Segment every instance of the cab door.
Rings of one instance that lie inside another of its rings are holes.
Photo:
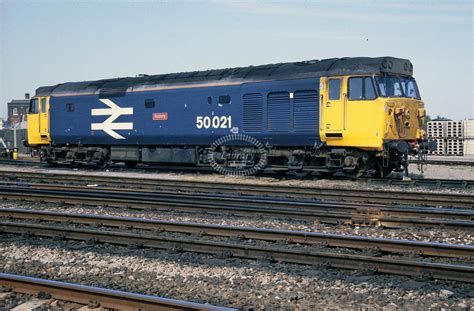
[[[39,100],[39,132],[42,139],[47,139],[49,136],[49,97],[40,97]]]
[[[321,102],[322,120],[320,129],[322,138],[331,139],[342,139],[343,135],[344,125],[345,101],[345,95],[342,91],[342,87],[344,81],[343,77],[322,77],[320,81],[321,95]]]

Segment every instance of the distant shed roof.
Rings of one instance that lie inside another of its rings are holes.
[[[145,90],[160,87],[182,85],[193,85],[207,83],[242,83],[254,81],[261,81],[291,79],[352,74],[378,74],[382,73],[412,75],[413,67],[409,60],[390,57],[379,57],[375,58],[363,57],[353,58],[336,58],[264,65],[211,70],[153,75],[138,77],[130,77],[98,80],[94,81],[74,82],[64,83],[52,86],[41,87],[36,90],[36,96],[57,96],[91,94],[97,94],[101,97],[123,96],[127,91],[138,90]]]
[[[23,99],[19,100],[13,99],[8,103],[6,104],[11,105],[11,104],[16,105],[28,105],[30,104],[30,100],[28,99]]]

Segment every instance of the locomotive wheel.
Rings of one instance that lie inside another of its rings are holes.
[[[344,172],[345,176],[353,180],[357,179],[358,178],[363,176],[364,175],[364,171],[358,168],[351,172]]]
[[[377,171],[375,175],[377,177],[384,178],[388,176],[393,170],[394,169],[394,165],[390,164],[389,163],[387,167],[383,167],[382,163],[379,161],[377,161],[375,167],[376,171]]]
[[[311,172],[310,171],[298,170],[292,170],[291,173],[298,178],[303,178],[311,174]]]
[[[53,160],[52,159],[48,159],[44,162],[49,166],[56,166],[57,163]]]
[[[285,176],[288,171],[284,170],[273,170],[273,173],[277,175],[278,176]]]
[[[97,163],[96,164],[99,169],[104,169],[108,166],[108,162],[104,161],[101,161]]]
[[[380,168],[377,167],[377,171],[376,176],[382,178],[384,178],[388,176],[393,170],[393,166],[388,165],[390,166],[386,167],[383,167],[381,171]]]
[[[137,166],[137,162],[133,161],[125,161],[125,164],[127,168],[135,168]]]
[[[365,172],[364,165],[362,165],[360,159],[357,164],[353,170],[351,171],[344,171],[345,176],[349,177],[350,179],[355,180],[358,178],[363,176]]]
[[[319,174],[323,177],[331,177],[336,173],[334,172],[318,172],[318,174]]]

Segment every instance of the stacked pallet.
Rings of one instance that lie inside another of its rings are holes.
[[[445,121],[446,127],[446,137],[457,138],[462,138],[463,136],[463,121]]]
[[[437,145],[435,150],[431,151],[429,151],[429,154],[436,155],[446,155],[446,140],[442,138],[431,138],[429,139],[435,141]]]
[[[444,121],[432,121],[427,123],[427,135],[429,140],[432,140],[436,142],[437,146],[435,150],[429,152],[429,154],[436,155],[445,155],[446,153],[446,146],[445,142],[446,132],[446,122]]]
[[[432,121],[427,123],[427,133],[428,139],[433,140],[437,143],[437,147],[435,151],[430,151],[430,154],[437,155],[445,155],[446,151],[446,145],[445,141],[446,133],[446,122],[444,121]]]
[[[429,153],[435,155],[460,156],[466,155],[470,156],[474,155],[474,119],[467,119],[469,120],[457,121],[432,121],[427,123],[427,133],[428,139],[436,141],[437,145],[437,149]]]
[[[463,121],[446,121],[446,155],[451,156],[463,156]]]
[[[428,138],[433,139],[442,139],[446,137],[446,121],[431,121],[427,123],[427,132]]]
[[[466,155],[474,155],[474,119],[469,119],[471,120],[464,120],[463,123],[463,136],[464,140],[463,147],[463,154]]]
[[[465,150],[464,143],[465,130],[464,128],[466,121],[474,121],[472,120],[467,120],[463,121],[432,121],[427,123],[427,133],[428,139],[436,141],[437,145],[437,149],[429,153],[435,155],[459,156],[463,155]],[[470,142],[468,148],[472,148],[473,142]],[[474,140],[474,133],[471,134]],[[474,129],[470,129],[469,131],[474,131]]]
[[[451,137],[446,140],[446,155],[451,156],[462,156],[463,154],[463,139],[460,139]]]

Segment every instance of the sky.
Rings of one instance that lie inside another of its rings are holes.
[[[118,77],[200,70],[339,57],[372,56],[392,56],[410,59],[414,66],[414,71],[428,114],[434,117],[438,115],[455,119],[474,118],[473,67],[473,11],[474,1],[403,1],[382,1],[378,0],[354,1],[331,0],[325,1],[82,1],[40,1],[0,0],[0,116],[6,117],[6,104],[12,99],[23,99],[25,93],[33,94],[38,87],[66,82]]]

